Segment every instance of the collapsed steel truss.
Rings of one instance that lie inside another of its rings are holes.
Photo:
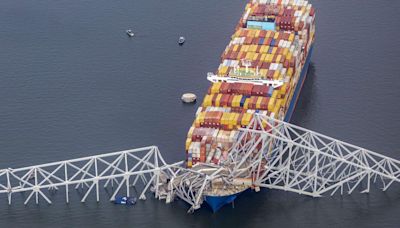
[[[361,192],[370,192],[371,182],[378,182],[383,191],[387,190],[394,182],[400,182],[400,161],[342,141],[266,116],[256,115],[249,127],[241,130],[243,133],[238,141],[233,147],[231,153],[231,160],[240,164],[247,162],[254,176],[254,185],[274,189],[278,189],[318,197],[325,193],[335,194],[337,192],[342,192],[352,193],[357,187],[362,188]],[[231,175],[240,173],[236,170]]]
[[[9,205],[12,201],[12,194],[20,192],[29,192],[23,203],[27,204],[35,195],[35,202],[39,203],[39,197],[51,204],[49,193],[54,190],[65,189],[66,202],[69,202],[69,194],[70,188],[81,189],[84,193],[81,202],[85,202],[91,192],[96,193],[96,201],[100,199],[99,186],[113,190],[109,200],[114,200],[117,194],[132,195],[130,188],[134,186],[140,199],[146,199],[146,192],[153,191],[157,199],[165,199],[167,203],[171,202],[177,197],[191,205],[189,213],[200,208],[205,196],[213,189],[213,182],[219,181],[225,187],[237,188],[236,178],[251,180],[251,185],[245,187],[252,187],[257,190],[261,187],[283,190],[316,197],[326,194],[333,194],[346,191],[350,194],[358,187],[364,192],[370,192],[371,182],[377,182],[385,192],[394,182],[400,182],[400,161],[379,154],[282,121],[256,114],[247,128],[240,130],[241,134],[230,150],[228,159],[218,165],[206,164],[199,164],[190,169],[183,167],[183,162],[167,164],[156,146],[147,147],[33,166],[15,169],[8,168],[0,170],[0,193],[7,193]]]
[[[8,203],[11,204],[12,200],[12,195],[19,192],[30,192],[23,203],[26,204],[35,196],[36,203],[38,203],[40,196],[51,205],[51,201],[48,195],[50,191],[64,187],[66,202],[69,203],[69,194],[70,188],[84,189],[85,193],[80,201],[84,203],[91,192],[95,192],[97,202],[100,199],[99,188],[102,184],[104,188],[111,187],[113,192],[109,200],[114,200],[116,195],[120,192],[121,188],[125,186],[126,190],[126,195],[130,196],[130,187],[134,186],[141,189],[140,199],[146,199],[145,194],[152,185],[157,185],[160,181],[160,177],[174,174],[170,167],[181,164],[177,163],[170,165],[166,164],[157,147],[151,146],[149,147],[141,148],[93,156],[50,163],[40,165],[14,169],[11,168],[0,170],[0,193],[6,193],[8,196]],[[158,188],[154,188],[156,197],[159,196]]]

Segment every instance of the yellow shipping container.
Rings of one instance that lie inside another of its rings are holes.
[[[228,71],[228,66],[222,66],[219,71],[219,75],[226,75]]]
[[[271,97],[277,99],[278,97],[279,91],[278,90],[274,90]]]
[[[252,52],[256,52],[257,48],[258,45],[250,45],[249,51]]]
[[[292,54],[293,53],[289,52],[288,53],[286,56],[286,60],[290,60],[292,58]]]
[[[236,51],[234,52],[238,51],[239,45],[238,46],[237,44],[233,46],[233,51]]]
[[[285,94],[289,85],[287,82],[285,83],[280,87],[279,92],[281,95]]]
[[[241,33],[241,29],[237,29],[239,30],[235,30],[237,31],[235,32],[233,37],[239,37]]]
[[[289,94],[288,94],[285,96],[284,97],[282,100],[282,106],[285,107],[286,107],[288,99]]]
[[[251,45],[242,45],[241,51],[248,52],[248,50],[250,46]]]
[[[270,98],[268,105],[268,111],[272,112],[275,105],[275,100],[276,102],[275,98]]]
[[[189,130],[188,133],[188,137],[190,137],[191,139],[194,129],[196,128],[192,125]]]
[[[266,51],[264,51],[266,47],[266,45],[262,45],[259,51],[261,53],[266,53]]]
[[[229,120],[230,113],[226,112],[224,112],[221,118],[220,123],[224,125],[227,125],[228,120],[227,122],[228,118]]]
[[[189,148],[192,141],[191,138],[187,138],[186,141],[185,145],[185,149],[187,152]]]
[[[288,68],[287,73],[288,76],[292,77],[293,75],[293,68]]]
[[[236,103],[238,102],[236,102],[237,98],[237,95],[234,95],[232,101],[231,105],[232,107],[236,107]]]
[[[192,161],[190,159],[187,163],[187,167],[190,168],[192,167]]]
[[[246,98],[244,104],[243,108],[246,109],[248,109],[248,104],[250,100],[249,98]]]
[[[220,88],[222,83],[218,82],[217,83],[213,83],[211,90],[211,92],[212,94],[219,93]]]
[[[284,48],[282,54],[284,58],[286,57],[289,51],[289,49],[288,48]]]
[[[275,113],[275,116],[278,116],[279,112],[279,108],[275,107],[274,108],[272,112]]]
[[[280,109],[282,105],[282,101],[284,101],[282,99],[278,99],[276,100],[275,109],[279,109],[278,110]]]
[[[252,117],[252,114],[248,113],[244,113],[242,118],[241,125],[247,126],[247,124],[248,126],[250,122]]]
[[[277,40],[279,36],[279,32],[276,32],[274,35],[274,39]]]
[[[273,47],[272,52],[273,55],[275,55],[277,51],[277,47]]]
[[[283,55],[277,55],[276,62],[279,63],[280,63],[282,56]]]
[[[232,103],[232,107],[240,107],[240,102],[242,98],[243,95],[235,95],[233,100]]]
[[[294,41],[295,35],[294,33],[291,33],[289,36],[288,40],[292,42]]]
[[[267,54],[264,53],[262,54],[261,55],[260,61],[265,61],[265,59],[267,55]]]
[[[259,37],[260,33],[261,30],[256,30],[255,35],[255,37]]]
[[[207,95],[204,97],[203,104],[202,106],[204,107],[207,107],[212,105],[212,95]]]
[[[263,97],[258,97],[256,104],[256,109],[261,109],[261,102]]]
[[[199,116],[197,116],[194,122],[194,124],[196,128],[200,127],[200,120]]]
[[[252,59],[253,54],[251,53],[253,52],[247,52],[245,58],[246,59]]]
[[[223,94],[218,94],[215,101],[215,105],[218,107],[220,107],[220,101]]]
[[[271,37],[271,35],[272,31],[268,30],[266,34],[266,39],[270,37]]]
[[[233,124],[232,124],[234,120],[233,121],[234,117],[234,113],[231,113],[231,114],[228,121],[228,129],[233,129]]]
[[[199,115],[199,119],[200,123],[204,123],[206,114],[206,112],[201,112]]]
[[[264,78],[266,78],[268,71],[267,69],[261,69],[260,71],[260,75]]]
[[[266,45],[264,51],[267,55],[268,53],[269,48],[270,50],[270,46],[268,45]]]
[[[273,77],[273,79],[277,80],[279,78],[280,74],[280,72],[279,71],[275,71]]]
[[[229,120],[231,120],[230,125],[235,126],[237,125],[237,120],[239,116],[239,114],[237,113],[231,113],[233,114],[231,119]]]
[[[249,33],[249,36],[254,38],[255,36],[255,34],[256,30],[252,29],[251,29]]]
[[[267,54],[266,59],[265,58],[266,62],[271,63],[273,58],[273,55],[271,54]]]
[[[254,61],[257,60],[257,59],[259,55],[258,53],[254,53],[252,60]]]

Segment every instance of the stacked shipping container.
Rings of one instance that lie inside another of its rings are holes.
[[[310,47],[313,42],[315,27],[314,20],[315,14],[314,10],[308,2],[303,0],[260,0],[247,3],[245,12],[239,22],[230,42],[221,56],[221,62],[215,74],[224,77],[234,77],[239,79],[249,77],[260,79],[279,80],[285,82],[282,86],[275,88],[265,85],[259,85],[247,83],[234,83],[220,82],[214,83],[210,86],[201,106],[196,113],[195,121],[189,131],[186,142],[187,160],[188,168],[198,162],[212,162],[216,164],[227,157],[228,150],[239,136],[238,128],[247,126],[250,122],[254,113],[260,113],[282,119],[285,115],[288,108],[293,99],[293,94]]]

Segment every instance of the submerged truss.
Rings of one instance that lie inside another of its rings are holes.
[[[111,190],[109,200],[114,200],[117,194],[132,196],[131,187],[135,187],[139,199],[146,199],[146,192],[153,191],[157,199],[164,199],[168,204],[178,197],[191,205],[189,213],[200,208],[205,196],[213,192],[217,184],[225,189],[241,190],[251,187],[257,190],[261,187],[283,190],[316,197],[326,194],[351,193],[358,188],[365,193],[370,191],[371,183],[375,183],[385,191],[395,182],[400,182],[400,161],[282,121],[256,114],[247,128],[242,129],[239,137],[230,150],[228,159],[218,165],[208,164],[199,164],[190,169],[183,167],[184,161],[171,164],[166,163],[157,147],[153,146],[39,165],[15,169],[0,169],[0,193],[7,194],[9,204],[11,204],[13,194],[20,192],[28,192],[24,205],[34,198],[36,203],[42,198],[50,204],[51,200],[49,195],[53,190],[65,189],[65,199],[68,204],[70,188],[74,188],[83,192],[81,202],[85,202],[90,193],[95,193],[97,202],[100,200],[100,186]],[[251,180],[245,186],[243,180]]]

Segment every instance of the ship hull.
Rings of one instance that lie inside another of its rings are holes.
[[[205,200],[210,207],[214,213],[216,212],[225,205],[228,204],[232,203],[242,192],[241,192],[233,194],[222,196],[205,196]]]
[[[289,107],[284,119],[286,122],[290,121],[290,120],[295,108],[305,80],[306,79],[309,66],[312,53],[313,49],[313,45],[311,45],[304,65],[301,72],[299,80],[295,88],[295,93],[294,91],[293,97],[289,105]],[[207,196],[206,195],[205,200],[211,208],[214,213],[216,212],[225,205],[231,203],[243,192],[239,192],[234,194],[222,196]]]

